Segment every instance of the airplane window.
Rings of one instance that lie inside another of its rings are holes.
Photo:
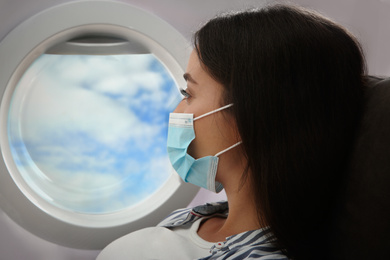
[[[177,87],[185,82],[182,76],[192,48],[185,38],[171,26],[156,16],[126,3],[98,1],[75,1],[49,8],[31,17],[9,32],[0,45],[0,60],[7,60],[7,65],[0,70],[0,170],[0,208],[16,223],[30,232],[48,241],[68,247],[87,249],[100,249],[117,238],[144,227],[154,226],[175,209],[186,207],[199,191],[198,187],[184,183],[174,171],[165,152],[169,114],[182,98]]]
[[[43,54],[30,66],[18,83],[12,98],[8,116],[8,136],[12,154],[21,175],[35,193],[53,205],[70,211],[91,214],[110,213],[131,207],[141,202],[164,185],[171,173],[170,165],[166,153],[166,141],[168,116],[181,99],[174,81],[164,66],[153,54],[121,55],[61,55]]]

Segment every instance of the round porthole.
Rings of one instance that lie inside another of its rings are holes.
[[[166,142],[168,115],[181,99],[177,86],[184,83],[182,77],[190,46],[180,34],[162,20],[141,10],[122,3],[98,1],[68,3],[46,10],[29,19],[9,33],[0,44],[0,61],[8,61],[0,73],[1,104],[0,119],[0,144],[2,156],[0,162],[0,207],[17,223],[31,232],[47,240],[69,247],[91,249],[100,249],[116,238],[143,227],[155,225],[175,208],[187,206],[199,189],[183,183],[171,167],[166,152]]]

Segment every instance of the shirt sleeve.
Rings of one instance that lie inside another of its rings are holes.
[[[180,225],[187,219],[189,214],[190,214],[191,210],[190,208],[182,208],[184,209],[179,209],[174,211],[170,214],[164,219],[159,223],[156,225],[159,227],[170,227]]]

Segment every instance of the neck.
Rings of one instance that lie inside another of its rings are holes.
[[[260,228],[258,221],[256,208],[251,187],[248,180],[241,185],[241,178],[232,183],[223,183],[227,197],[229,205],[229,213],[227,218],[224,224],[221,228],[221,231],[226,231],[232,235],[241,233],[247,231],[258,229]]]
[[[247,231],[254,230],[261,228],[258,222],[257,213],[252,190],[250,183],[250,178],[247,178],[245,182],[242,182],[241,178],[245,168],[244,160],[235,158],[231,158],[235,153],[229,151],[228,153],[221,155],[217,174],[219,182],[223,184],[227,197],[229,205],[229,213],[227,219],[215,218],[211,218],[204,222],[198,231],[198,233],[204,240],[215,242],[220,241],[224,241],[227,237]]]

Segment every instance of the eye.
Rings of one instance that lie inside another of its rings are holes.
[[[180,89],[180,93],[184,96],[184,99],[186,99],[190,98],[190,94],[184,89]]]

